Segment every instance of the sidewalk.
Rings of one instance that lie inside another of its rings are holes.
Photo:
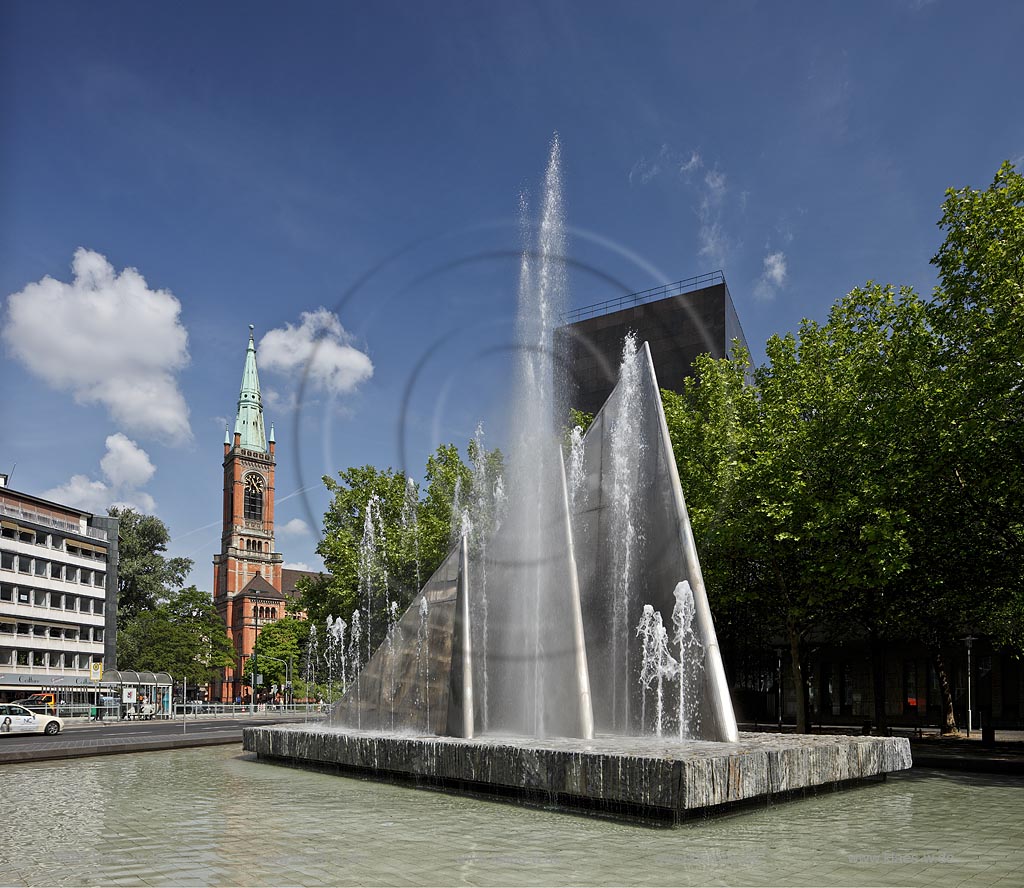
[[[925,731],[920,738],[911,737],[911,746],[915,766],[989,773],[1024,775],[1024,731],[995,730],[995,744],[983,745],[979,731],[973,731],[969,739],[965,734],[943,737],[937,730]]]
[[[893,726],[892,735],[909,737],[915,767],[1013,775],[1024,775],[1024,730],[995,730],[995,744],[983,745],[980,730],[973,731],[969,739],[965,733],[943,737],[937,728],[924,728],[918,737],[918,729],[904,726]],[[813,733],[856,734],[861,733],[853,727],[827,726],[814,729]],[[779,732],[776,726],[741,725],[741,730],[754,731]],[[783,733],[793,733],[793,726],[783,726]]]

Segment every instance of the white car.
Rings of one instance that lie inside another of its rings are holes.
[[[57,735],[64,727],[63,719],[46,714],[33,712],[20,705],[12,704],[0,704],[0,736],[30,733],[43,733],[49,735]]]

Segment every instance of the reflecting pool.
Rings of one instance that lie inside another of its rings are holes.
[[[229,746],[2,767],[0,778],[0,885],[434,885],[627,884],[864,885],[1024,885],[1024,779],[917,770],[852,790],[690,823],[673,829],[645,827],[261,764]]]

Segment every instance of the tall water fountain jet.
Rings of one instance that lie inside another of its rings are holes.
[[[536,736],[575,735],[580,731],[574,701],[578,695],[567,590],[570,567],[561,526],[564,504],[551,492],[561,490],[561,458],[559,418],[566,414],[564,387],[552,348],[554,330],[568,306],[565,262],[566,240],[558,137],[554,138],[544,180],[540,222],[533,248],[526,233],[521,263],[516,334],[517,364],[512,408],[515,432],[508,459],[507,507],[501,530],[489,549],[488,602],[488,701],[484,722],[492,729]]]
[[[586,433],[573,432],[564,456],[561,423],[568,412],[565,386],[554,357],[554,332],[567,307],[566,240],[558,139],[554,140],[547,168],[535,243],[524,214],[512,430],[505,481],[493,484],[493,504],[483,493],[480,435],[471,447],[473,485],[461,485],[451,515],[452,551],[423,587],[385,645],[380,646],[335,711],[335,723],[376,728],[393,725],[464,737],[483,731],[539,737],[592,737],[597,732],[627,735],[678,728],[682,736],[732,740],[738,735],[649,349],[630,336],[624,343],[618,384]],[[687,677],[673,675],[669,658],[652,662],[651,633],[637,635],[645,603],[659,616],[658,645],[668,638],[662,615],[678,617],[673,642],[692,651],[679,657]],[[373,576],[371,550],[385,532],[368,505],[360,583]],[[688,582],[693,606],[675,611],[673,589]],[[366,620],[378,618],[369,591],[362,585]],[[648,690],[656,695],[653,719],[644,706]]]
[[[347,691],[333,709],[328,726],[246,728],[245,747],[271,759],[341,767],[388,780],[398,776],[464,791],[489,791],[600,810],[680,819],[689,812],[863,778],[911,766],[906,738],[739,736],[691,527],[689,522],[649,346],[625,340],[618,383],[586,432],[570,433],[564,457],[559,426],[566,413],[552,347],[553,328],[565,306],[565,232],[556,140],[547,170],[537,243],[524,236],[517,332],[519,351],[508,476],[491,478],[478,432],[470,446],[472,484],[462,483],[451,517],[451,548],[396,623],[392,595],[376,579],[373,553],[385,534],[376,509],[368,507],[359,590],[365,613],[354,611],[348,633],[351,674]],[[409,487],[401,515],[403,547],[415,546],[415,486]]]

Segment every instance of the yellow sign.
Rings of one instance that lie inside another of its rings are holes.
[[[92,662],[89,667],[90,677],[91,680],[97,682],[101,680],[103,675],[103,662]]]

